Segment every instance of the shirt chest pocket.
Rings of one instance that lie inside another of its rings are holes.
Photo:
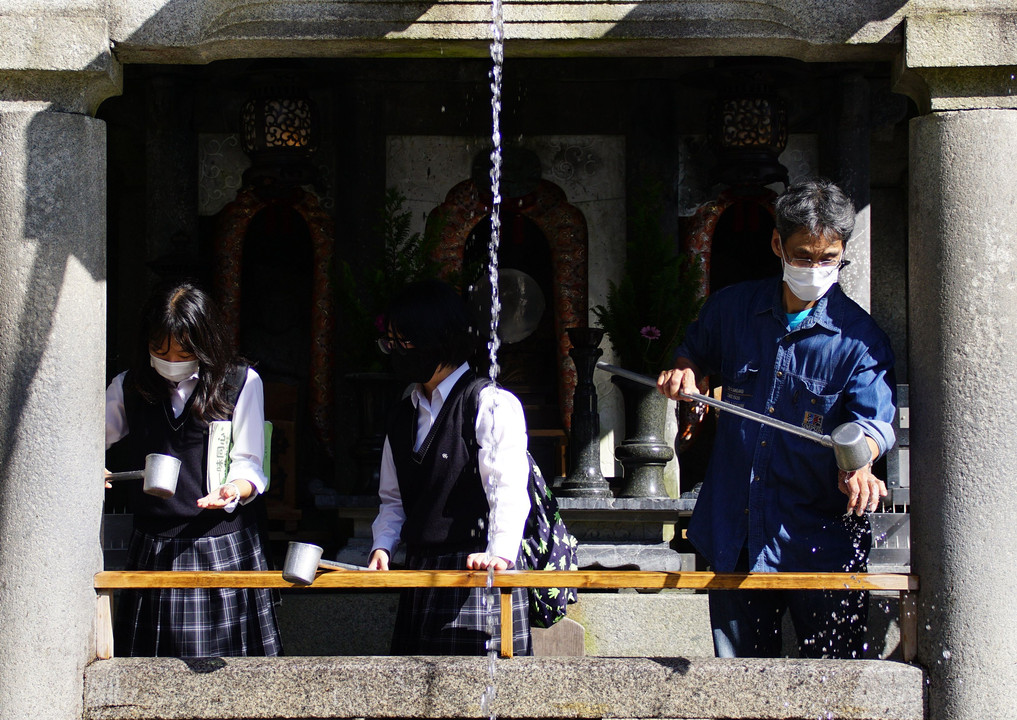
[[[753,398],[757,393],[757,385],[759,378],[759,372],[754,363],[734,363],[732,367],[724,369],[723,376],[724,382],[722,400],[743,407],[751,404]]]
[[[785,417],[794,424],[815,432],[826,434],[839,424],[842,390],[838,387],[833,387],[825,382],[797,376],[791,376],[786,396]]]

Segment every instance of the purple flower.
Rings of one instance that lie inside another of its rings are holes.
[[[658,340],[661,336],[661,331],[657,327],[653,326],[644,326],[640,331],[640,335],[648,340]]]

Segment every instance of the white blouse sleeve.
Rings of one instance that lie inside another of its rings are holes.
[[[233,414],[232,422],[233,445],[230,454],[230,465],[226,482],[242,479],[250,482],[258,494],[264,493],[267,485],[267,479],[263,470],[264,444],[264,398],[263,383],[260,377],[253,368],[248,368],[245,383],[238,398]],[[243,503],[250,502],[256,496],[253,492]]]
[[[372,550],[380,548],[385,550],[392,556],[399,540],[402,527],[405,521],[405,512],[402,502],[391,446],[387,437],[384,441],[379,479],[379,497],[381,502],[378,514],[372,525],[372,533],[373,537]]]
[[[111,382],[106,391],[105,402],[105,425],[106,449],[108,449],[115,443],[127,435],[129,431],[124,405],[123,382],[126,371],[117,375]]]
[[[530,509],[528,490],[529,463],[527,456],[527,437],[525,416],[520,402],[511,392],[490,385],[481,392],[476,423],[476,435],[478,442],[478,458],[481,478],[490,508],[487,553],[505,559],[513,565],[519,552],[526,519]]]

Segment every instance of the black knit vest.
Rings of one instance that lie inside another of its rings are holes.
[[[436,419],[418,451],[413,450],[417,424],[417,412],[410,398],[406,398],[393,409],[388,422],[388,439],[391,447],[406,519],[402,527],[401,538],[410,553],[482,552],[486,548],[489,506],[480,478],[476,450],[470,448],[466,438],[473,437],[476,417],[466,417],[466,389],[474,379],[473,372],[466,372],[456,383],[442,405]]]
[[[144,468],[146,454],[155,453],[173,456],[182,461],[176,491],[172,498],[160,499],[143,493],[141,482],[132,482],[129,490],[128,507],[134,515],[134,524],[137,529],[151,535],[192,538],[224,535],[256,524],[251,505],[239,505],[232,514],[221,510],[203,510],[196,505],[197,499],[206,495],[206,475],[208,435],[208,424],[191,413],[194,395],[189,398],[180,417],[174,418],[169,398],[155,402],[147,402],[134,387],[129,374],[124,379],[124,402],[128,434],[121,442],[126,444],[125,458],[133,469]],[[237,366],[228,376],[230,401],[234,406],[246,378],[247,366]]]

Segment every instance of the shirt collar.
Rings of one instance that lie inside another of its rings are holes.
[[[825,295],[818,300],[811,313],[798,327],[796,332],[818,325],[833,332],[839,332],[840,328],[829,312],[831,300],[836,303],[842,293],[839,283],[835,283]],[[783,305],[783,293],[784,283],[781,278],[777,278],[776,286],[771,294],[770,304],[762,303],[758,309],[757,314],[769,313],[786,327],[787,322],[786,315]]]
[[[456,383],[469,369],[469,364],[465,362],[438,384],[433,392],[429,405],[436,412],[440,407]],[[422,385],[418,383],[415,384],[411,393],[411,399],[414,407],[419,407],[419,404],[422,399],[426,401],[421,389]]]

